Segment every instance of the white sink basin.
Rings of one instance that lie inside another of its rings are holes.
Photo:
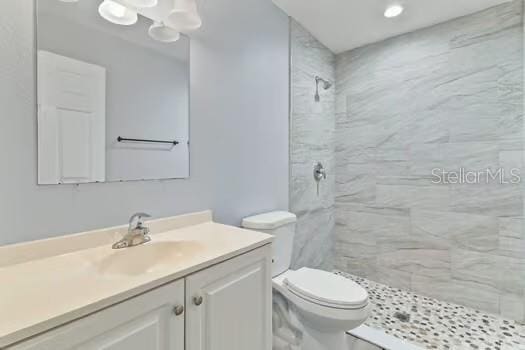
[[[176,264],[184,258],[195,255],[204,249],[203,245],[195,241],[177,241],[167,242],[150,242],[143,245],[111,251],[111,254],[93,263],[96,269],[102,274],[117,275],[137,275],[146,273],[150,273],[167,268]]]

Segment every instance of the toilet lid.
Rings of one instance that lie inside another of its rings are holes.
[[[367,291],[356,283],[346,278],[329,272],[307,268],[302,268],[289,274],[283,282],[289,290],[298,296],[318,304],[336,308],[351,309],[361,308],[368,304],[368,295]]]

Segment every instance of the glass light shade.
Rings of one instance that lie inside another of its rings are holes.
[[[169,26],[181,32],[186,32],[195,30],[201,27],[202,23],[201,17],[198,13],[197,5],[195,0],[175,0],[174,8],[165,20],[165,23]]]
[[[174,29],[167,26],[160,22],[154,22],[150,27],[148,33],[153,39],[161,42],[168,43],[177,41],[180,37],[180,33]]]
[[[132,10],[121,4],[111,0],[104,0],[99,7],[99,14],[105,19],[115,24],[124,25],[132,25],[136,23],[138,19],[137,11]]]
[[[158,0],[124,0],[125,2],[131,6],[138,8],[148,8],[157,6],[158,2]]]

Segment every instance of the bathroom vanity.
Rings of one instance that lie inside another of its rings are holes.
[[[155,350],[245,350],[271,350],[271,236],[260,233],[214,223],[209,212],[205,212],[149,222],[152,233],[152,241],[142,246],[118,250],[111,249],[111,244],[126,228],[120,227],[13,246],[0,248],[0,348],[12,350],[64,350],[68,349]]]

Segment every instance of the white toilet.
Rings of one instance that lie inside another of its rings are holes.
[[[314,269],[304,268],[297,270],[290,270],[290,266],[297,218],[294,214],[286,212],[273,212],[245,218],[241,223],[244,228],[260,231],[275,236],[273,247],[273,287],[287,302],[293,315],[293,319],[300,329],[301,339],[293,346],[289,345],[286,349],[318,350],[349,350],[346,341],[346,332],[361,325],[368,317],[370,313],[370,308],[367,291],[356,283],[341,276],[332,273]]]

